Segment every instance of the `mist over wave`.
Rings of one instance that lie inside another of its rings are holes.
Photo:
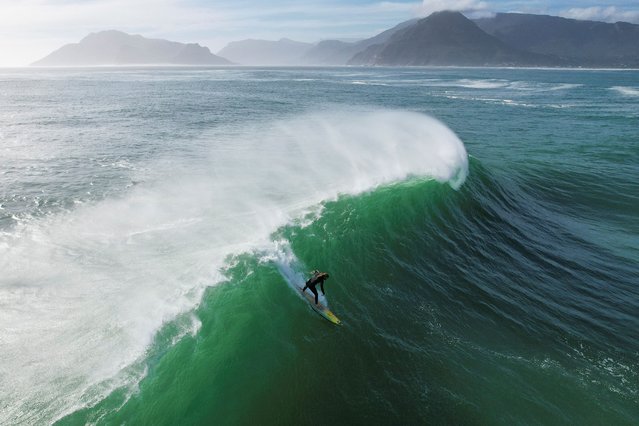
[[[307,114],[289,119],[235,129],[230,137],[203,138],[189,155],[149,160],[136,185],[108,198],[48,216],[24,216],[0,235],[0,323],[0,340],[6,348],[0,355],[0,376],[3,380],[0,421],[49,422],[82,406],[91,405],[118,386],[137,383],[146,372],[139,361],[161,325],[198,305],[204,289],[224,279],[219,271],[227,256],[268,244],[270,235],[280,226],[340,194],[356,194],[412,176],[430,177],[459,189],[468,174],[468,159],[463,143],[443,123],[422,114],[397,111],[381,110],[363,113],[345,112]]]

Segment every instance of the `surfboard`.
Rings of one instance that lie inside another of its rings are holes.
[[[302,292],[303,287],[297,286],[299,290],[315,311],[323,317],[332,323],[337,325],[341,325],[341,322],[337,316],[319,301],[316,306],[314,296],[310,290],[307,292]]]

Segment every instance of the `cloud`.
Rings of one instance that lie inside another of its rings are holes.
[[[64,2],[45,0],[25,0],[4,5],[0,9],[0,27],[3,33],[17,33],[42,31],[53,32],[61,32],[70,28],[90,29],[95,30],[103,27],[140,28],[150,27],[157,28],[179,28],[185,25],[194,25],[215,22],[222,18],[219,14],[209,8],[199,7],[183,7],[179,0],[137,0],[133,2],[125,0],[108,0],[80,1],[76,0]]]
[[[419,9],[419,14],[422,16],[427,16],[434,12],[444,10],[457,11],[461,12],[470,17],[477,17],[493,15],[492,9],[488,2],[477,0],[452,0],[448,1],[444,0],[423,0],[421,7]]]
[[[634,23],[639,23],[639,10],[629,11],[621,10],[614,6],[604,7],[594,6],[596,7],[578,8],[573,8],[560,12],[559,15],[563,17],[581,20],[589,20],[609,22],[613,22],[622,21]]]

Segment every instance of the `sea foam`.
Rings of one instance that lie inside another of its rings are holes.
[[[632,87],[616,86],[615,86],[610,89],[617,92],[622,95],[631,97],[635,97],[639,96],[639,88]]]

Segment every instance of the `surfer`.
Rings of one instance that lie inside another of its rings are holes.
[[[306,282],[304,287],[302,290],[303,293],[308,287],[311,290],[315,297],[315,304],[318,305],[318,293],[315,287],[319,283],[323,296],[325,293],[323,286],[325,280],[329,278],[329,273],[321,272],[315,269],[312,273],[313,275]]]

